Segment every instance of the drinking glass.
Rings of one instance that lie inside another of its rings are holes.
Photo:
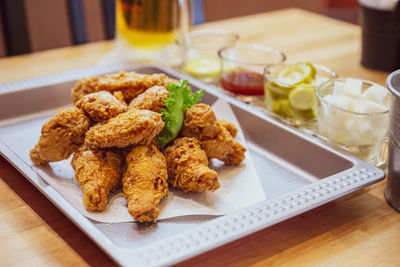
[[[345,150],[351,154],[367,162],[377,166],[384,166],[386,162],[387,133],[389,124],[389,115],[390,97],[388,93],[383,102],[388,108],[386,111],[375,113],[364,113],[354,112],[337,106],[327,102],[325,95],[332,95],[336,81],[346,82],[346,79],[334,79],[323,83],[317,89],[317,95],[319,100],[317,120],[318,122],[318,133],[327,139],[331,143]],[[376,84],[370,81],[362,80],[362,92],[371,86]]]
[[[264,73],[265,104],[265,108],[273,114],[279,119],[287,123],[297,127],[301,127],[310,130],[316,130],[317,101],[317,99],[315,91],[319,84],[330,79],[338,77],[336,73],[328,68],[317,64],[312,64],[312,65],[316,72],[314,80],[309,84],[306,85],[312,90],[312,97],[314,100],[311,106],[307,107],[298,107],[288,99],[293,95],[294,91],[304,87],[304,84],[290,84],[278,78],[277,74],[286,67],[294,64],[286,63],[270,65],[265,68]],[[301,62],[301,64],[309,64],[311,63],[305,63]]]
[[[182,70],[192,76],[207,83],[215,82],[219,80],[221,73],[221,64],[218,56],[218,52],[221,48],[229,46],[235,46],[240,37],[236,34],[227,30],[219,29],[205,29],[203,30],[193,31],[179,39],[178,43],[182,49],[183,53],[183,65]]]
[[[116,0],[116,42],[115,46],[118,53],[112,56],[117,57],[122,61],[136,60],[143,61],[154,61],[161,62],[168,65],[176,65],[181,62],[180,55],[174,41],[180,36],[186,34],[191,23],[190,0],[142,0],[138,1],[126,0]]]
[[[264,95],[264,79],[263,74],[265,66],[272,64],[272,65],[281,63],[286,60],[286,56],[283,52],[267,46],[259,45],[253,44],[255,45],[242,45],[232,46],[221,49],[218,53],[222,63],[221,78],[221,84],[222,88],[241,100],[249,103],[257,100]]]

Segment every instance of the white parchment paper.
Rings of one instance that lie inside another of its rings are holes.
[[[259,202],[266,199],[260,182],[250,157],[248,150],[245,155],[245,159],[240,166],[224,166],[222,162],[215,160],[211,161],[210,167],[217,171],[221,186],[216,192],[189,193],[185,193],[179,190],[171,188],[167,196],[161,201],[161,212],[158,220],[187,215],[223,215]],[[106,209],[102,212],[88,212],[82,204],[83,195],[77,183],[73,178],[74,172],[70,164],[70,159],[54,163],[50,163],[50,167],[38,167],[33,165],[29,159],[29,151],[34,145],[40,133],[41,124],[33,123],[31,127],[25,128],[25,139],[21,141],[22,134],[20,138],[14,136],[13,140],[20,140],[20,141],[14,145],[27,154],[22,157],[29,161],[34,171],[36,172],[63,197],[85,216],[96,221],[109,223],[126,222],[135,221],[128,213],[125,199],[122,194],[122,190],[112,193],[109,197],[109,202]],[[221,99],[216,101],[212,107],[218,118],[222,118],[237,125],[239,131],[235,139],[247,148],[243,134],[239,124],[230,106],[223,100]],[[26,138],[32,139],[33,137],[34,141],[27,141]],[[32,135],[26,134],[28,132],[32,132]],[[40,123],[44,123],[42,119]],[[36,129],[32,129],[33,125]]]

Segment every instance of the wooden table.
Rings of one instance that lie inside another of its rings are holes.
[[[306,213],[186,261],[180,265],[206,266],[211,265],[280,265],[365,266],[369,265],[400,266],[400,215],[388,206],[383,196],[385,181],[383,181]],[[107,265],[112,264],[110,259],[4,159],[0,156],[0,265],[17,264],[28,265]],[[291,60],[307,60],[327,66],[338,72],[339,76],[365,78],[384,85],[387,73],[368,70],[360,66],[360,28],[355,26],[296,9],[287,10],[238,18],[207,24],[201,27],[225,28],[240,33],[242,43],[254,43],[265,44],[285,51]],[[97,63],[113,46],[113,42],[110,41],[60,49],[0,60],[0,82],[23,79],[92,65]]]

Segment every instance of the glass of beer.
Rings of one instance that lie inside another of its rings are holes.
[[[173,58],[178,56],[171,53],[171,48],[180,33],[188,30],[188,26],[190,19],[188,0],[116,0],[116,26],[117,46],[122,47],[124,51],[121,55],[134,59],[142,59],[155,60],[161,62],[169,61],[168,57]]]

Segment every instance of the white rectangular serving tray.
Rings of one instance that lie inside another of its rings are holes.
[[[146,64],[138,65],[118,64],[120,65],[98,66],[22,81],[0,84],[0,153],[34,185],[118,264],[126,266],[170,265],[184,260],[252,233],[297,215],[383,179],[386,175],[383,171],[360,160],[335,149],[316,138],[301,132],[270,117],[265,113],[225,94],[216,87],[207,85],[165,66]],[[70,90],[79,78],[116,72],[121,70],[148,73],[163,73],[179,79],[187,79],[194,90],[206,88],[202,103],[212,104],[217,98],[223,98],[229,103],[240,123],[247,141],[252,158],[268,200],[223,216],[186,216],[158,221],[152,224],[128,223],[105,224],[87,219],[34,172],[27,162],[27,155],[20,155],[6,143],[21,126],[38,119],[62,106],[71,104]]]

